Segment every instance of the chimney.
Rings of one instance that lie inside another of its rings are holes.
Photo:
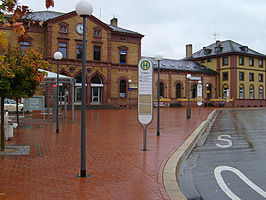
[[[186,58],[192,57],[192,44],[188,44],[187,46],[186,44]]]
[[[220,44],[220,40],[217,40],[216,43],[217,48]]]
[[[110,24],[113,26],[117,27],[118,25],[118,19],[114,17],[112,17],[114,18],[110,20]]]

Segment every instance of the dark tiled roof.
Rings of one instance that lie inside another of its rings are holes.
[[[188,59],[199,58],[203,57],[219,55],[219,54],[234,53],[239,53],[257,56],[266,56],[253,50],[247,47],[248,46],[241,45],[235,42],[230,40],[225,40],[227,41],[221,41],[219,46],[216,45],[216,43],[214,43],[200,50],[193,54],[191,58],[186,58]]]
[[[46,21],[60,16],[65,14],[67,13],[63,13],[54,11],[50,11],[46,10],[48,11],[40,11],[32,12],[27,16],[23,19],[27,19],[37,21],[41,21],[46,22]],[[114,31],[117,32],[131,34],[137,34],[141,35],[137,32],[136,32],[125,29],[119,27],[113,26],[109,24],[105,24],[109,27]]]
[[[168,59],[163,59],[160,63],[160,69],[174,70],[177,71],[193,72],[206,74],[217,75],[218,73],[198,63],[191,61],[180,60]],[[154,66],[154,68],[158,68],[158,62],[152,57],[141,57],[144,58],[149,58],[153,64]]]
[[[140,34],[138,32],[134,32],[129,30],[114,26],[113,26],[109,24],[107,24],[112,30],[116,32],[120,32],[132,34]]]

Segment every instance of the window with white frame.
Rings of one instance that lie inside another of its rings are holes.
[[[250,99],[254,99],[254,87],[252,86],[250,86]]]
[[[61,52],[63,57],[61,58],[67,58],[67,43],[59,42],[58,46],[59,46],[58,50],[60,51],[58,52]]]
[[[263,99],[263,87],[261,85],[259,88],[259,99]]]
[[[249,61],[249,66],[254,66],[254,58],[251,58],[250,56]]]
[[[229,95],[229,91],[228,87],[224,87],[223,90],[223,98],[227,98]]]
[[[259,99],[263,99],[263,87],[261,85],[259,88]]]
[[[239,89],[239,97],[240,99],[244,99],[244,87],[242,84]]]
[[[263,66],[263,60],[261,59],[260,58],[258,62],[260,63],[258,63],[260,68],[264,67]]]

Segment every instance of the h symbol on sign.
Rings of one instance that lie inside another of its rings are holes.
[[[149,69],[149,62],[143,62],[142,65],[142,69],[146,70]]]

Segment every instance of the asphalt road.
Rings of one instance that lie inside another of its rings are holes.
[[[180,188],[188,200],[231,200],[265,200],[266,198],[266,108],[258,109],[222,110],[218,115],[215,121],[201,138],[187,160],[183,162],[179,176],[180,178]]]

